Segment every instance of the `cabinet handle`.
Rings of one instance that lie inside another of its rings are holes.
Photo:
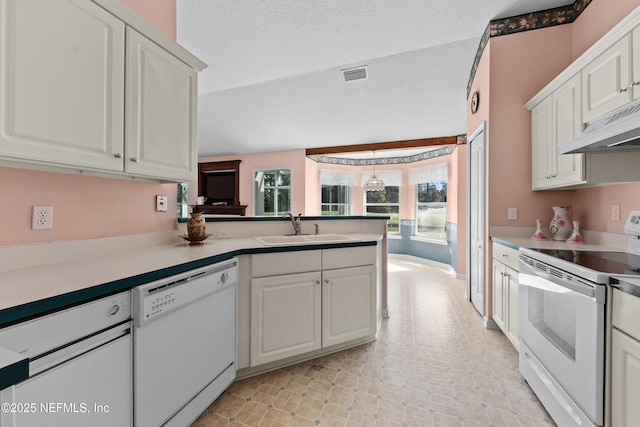
[[[620,94],[626,92],[627,92],[628,88],[621,88],[616,91]]]
[[[502,254],[502,257],[506,257],[509,255],[507,254]]]
[[[132,157],[129,159],[133,162],[138,162],[138,158],[136,157]]]
[[[329,279],[325,279],[325,283],[328,283],[326,284],[330,283]]]
[[[315,282],[316,284],[320,284],[321,283],[320,280],[316,280]]]
[[[120,153],[116,153],[115,152],[114,157],[119,159],[122,158],[122,154]]]
[[[629,88],[633,88],[635,86],[640,85],[640,81],[636,82],[632,82],[629,84]]]

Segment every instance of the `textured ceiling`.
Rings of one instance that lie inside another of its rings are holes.
[[[482,35],[490,20],[570,4],[572,0],[350,0],[177,0],[177,41],[209,64],[208,68],[199,75],[199,156],[235,154],[345,145],[457,135],[466,133],[466,88],[474,58]],[[341,69],[367,64],[369,79],[344,83]]]

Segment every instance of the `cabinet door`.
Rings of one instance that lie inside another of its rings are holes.
[[[496,261],[494,258],[493,263],[492,288],[492,315],[493,319],[500,328],[505,332],[505,312],[504,289],[504,283],[505,267],[503,263]]]
[[[251,279],[251,367],[316,350],[321,348],[321,272],[316,272]]]
[[[611,386],[611,423],[612,427],[628,427],[637,425],[640,415],[640,407],[638,404],[638,396],[640,396],[640,343],[622,332],[614,328],[612,332],[612,363],[611,367],[612,371]]]
[[[586,123],[615,110],[625,105],[631,101],[631,92],[628,88],[630,81],[630,56],[631,34],[618,41],[583,69],[583,94],[584,98],[583,109],[583,119]]]
[[[0,156],[6,159],[92,169],[122,171],[124,84],[124,24],[93,2],[81,0],[0,0],[0,73],[2,77],[0,91]]]
[[[554,112],[553,129],[553,142],[550,146],[550,163],[555,163],[555,170],[552,181],[554,187],[580,183],[584,181],[584,154],[566,154],[560,155],[558,151],[559,147],[574,140],[582,132],[582,119],[581,74],[577,74],[555,91],[552,96]]]
[[[551,151],[554,149],[552,124],[553,120],[553,106],[552,97],[549,96],[531,110],[532,118],[532,189],[537,190],[551,187],[551,178],[553,165],[550,161],[552,155]]]
[[[127,68],[126,81],[127,85],[126,114],[127,121],[125,170],[131,174],[174,181],[195,181],[197,177],[197,143],[196,138],[197,94],[197,76],[196,71],[145,37],[130,28],[127,28]]]
[[[632,96],[634,100],[640,99],[640,27],[636,27],[632,33],[632,81],[631,86],[633,89]]]
[[[322,310],[322,346],[326,347],[356,339],[375,335],[376,329],[376,269],[374,265],[367,266],[323,271]]]
[[[507,317],[505,334],[516,348],[519,349],[519,311],[518,300],[519,272],[509,267],[505,267],[505,289],[507,292],[508,297],[505,302],[507,309]]]

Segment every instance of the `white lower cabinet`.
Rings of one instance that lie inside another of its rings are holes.
[[[629,427],[638,425],[640,418],[640,407],[637,402],[640,395],[640,325],[637,320],[637,315],[640,310],[640,298],[630,295],[614,288],[613,293],[612,323],[613,327],[611,331],[611,373],[610,377],[611,399],[611,427]]]
[[[492,305],[492,317],[495,322],[505,334],[516,349],[519,349],[518,292],[519,281],[518,260],[519,251],[499,244],[493,243],[493,250]]]
[[[250,305],[250,350],[249,367],[254,367],[287,359],[345,343],[374,337],[376,332],[377,306],[376,246],[258,254],[251,256]],[[246,340],[238,336],[241,358]],[[239,334],[244,333],[241,326]]]
[[[323,271],[322,276],[323,283],[322,290],[322,343],[324,347],[338,344],[359,338],[375,334],[376,324],[376,269],[374,265],[369,266]]]
[[[312,272],[251,279],[251,305],[252,309],[251,324],[251,365],[254,366],[275,361],[319,349],[321,348],[321,272]]]

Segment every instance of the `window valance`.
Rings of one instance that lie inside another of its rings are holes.
[[[357,186],[357,174],[354,172],[320,169],[320,181],[321,185],[328,185],[351,186],[349,187]]]
[[[409,184],[413,185],[421,183],[444,181],[448,179],[448,163],[444,162],[422,166],[409,169]]]

